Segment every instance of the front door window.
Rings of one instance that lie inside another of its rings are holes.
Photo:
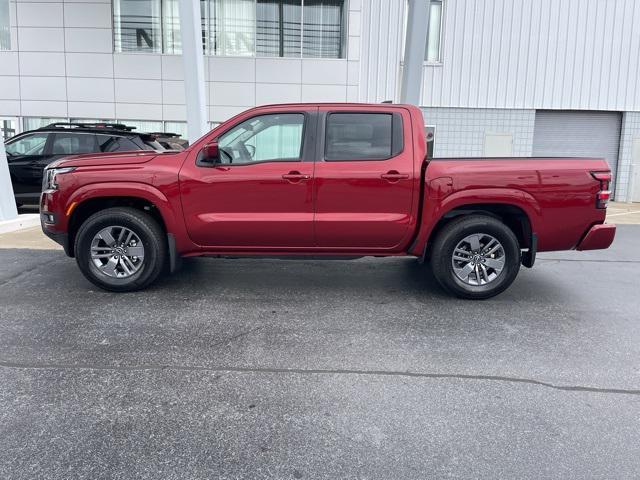
[[[293,113],[295,114],[275,114],[258,116],[243,122],[221,136],[218,143],[221,163],[232,164],[245,164],[268,161],[300,161],[302,153],[302,145],[304,118],[303,114]]]
[[[33,133],[25,136],[17,140],[6,145],[6,152],[9,157],[16,156],[30,156],[43,155],[46,142],[48,137],[48,133]]]

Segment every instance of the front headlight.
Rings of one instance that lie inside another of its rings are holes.
[[[65,167],[63,168],[47,168],[44,173],[43,180],[42,190],[56,190],[58,187],[58,185],[55,178],[59,175],[71,172],[71,171],[75,170],[75,167]]]

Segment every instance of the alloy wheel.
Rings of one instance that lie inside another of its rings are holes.
[[[501,243],[493,236],[486,234],[479,233],[467,236],[458,243],[453,252],[452,259],[453,272],[457,278],[466,284],[474,286],[479,286],[488,284],[494,281],[499,277],[505,266],[505,252]]]
[[[140,238],[135,232],[128,228],[123,226],[109,226],[99,231],[93,238],[91,244],[91,261],[98,271],[111,278],[128,278],[138,272],[143,265],[145,252],[144,247]]]

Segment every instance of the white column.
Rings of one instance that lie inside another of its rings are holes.
[[[430,0],[408,0],[408,8],[407,25],[404,58],[402,81],[401,86],[401,102],[420,106],[423,69],[429,21],[430,9]]]
[[[191,143],[208,132],[204,66],[204,57],[201,26],[200,0],[179,0],[179,5],[184,71],[184,79],[188,134]]]
[[[8,167],[7,158],[3,140],[1,135],[0,137],[0,221],[5,220],[10,220],[16,218],[18,215]]]

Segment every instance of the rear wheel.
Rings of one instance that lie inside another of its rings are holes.
[[[149,215],[134,208],[118,207],[104,210],[89,217],[81,226],[76,237],[75,246],[75,256],[79,267],[87,279],[103,289],[121,292],[143,289],[157,279],[163,268],[166,257],[166,244],[163,232],[158,223]]]
[[[470,299],[483,299],[492,297],[502,292],[511,285],[518,273],[521,261],[519,243],[513,232],[504,224],[495,218],[483,215],[463,216],[452,221],[441,230],[432,246],[431,257],[431,265],[435,277],[444,288],[458,297]]]

